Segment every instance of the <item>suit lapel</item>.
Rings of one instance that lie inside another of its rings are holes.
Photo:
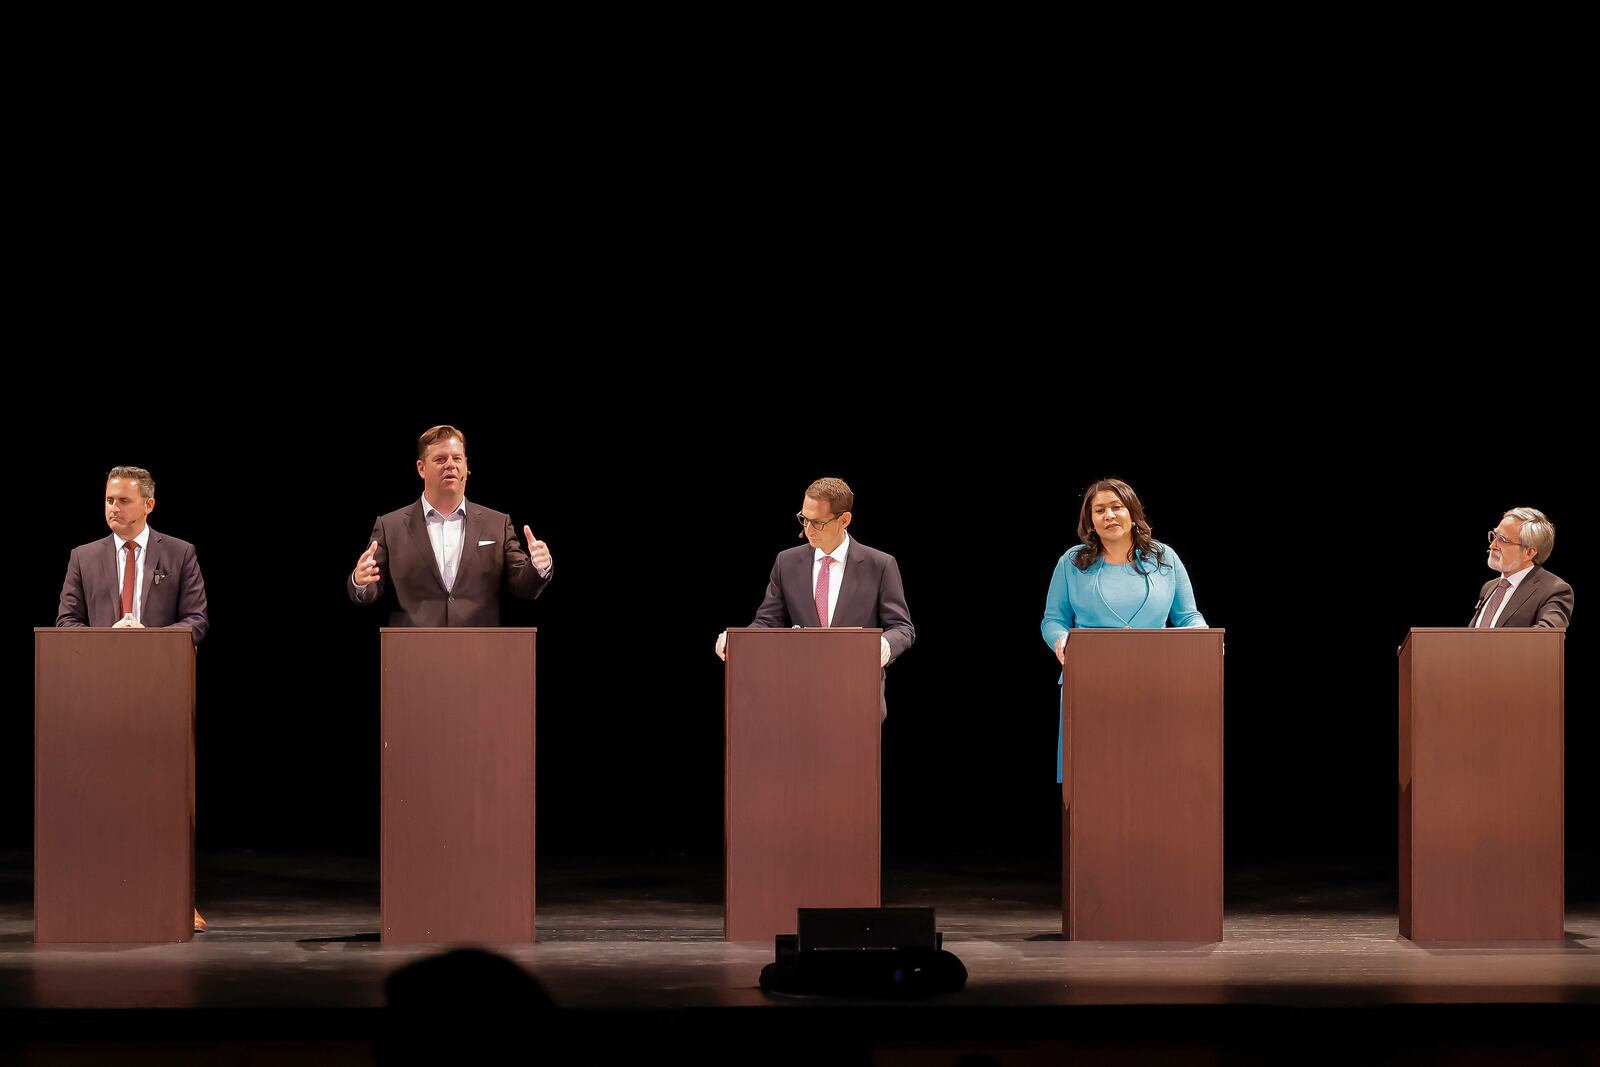
[[[120,587],[117,581],[117,568],[116,555],[119,550],[120,538],[113,534],[100,543],[102,550],[96,554],[94,563],[97,573],[93,588],[88,592],[90,625],[110,625],[121,618],[120,603]],[[93,600],[101,596],[105,597],[103,616],[110,618],[111,622],[97,624],[93,621],[95,614]]]
[[[140,622],[144,623],[147,616],[155,587],[153,576],[163,553],[163,539],[152,527],[148,541],[149,550],[144,554],[142,569],[142,580],[140,610]]]
[[[1501,614],[1501,620],[1510,620],[1532,597],[1537,586],[1542,582],[1542,568],[1535,566],[1530,574],[1518,584],[1504,610]],[[1497,625],[1507,625],[1503,622]]]
[[[1470,627],[1477,627],[1482,609],[1492,593],[1493,587],[1499,579],[1491,579],[1480,589],[1480,593],[1470,618],[1466,625]]]
[[[422,502],[418,501],[407,513],[407,524],[413,549],[421,554],[441,591],[446,591],[432,543],[427,531]]]
[[[463,527],[462,543],[454,585],[455,589],[464,588],[464,580],[469,573],[474,571],[478,553],[477,543],[484,525],[480,508],[467,504]]]
[[[855,550],[858,546],[853,538],[847,543],[844,570],[832,620],[832,625],[858,625],[857,623],[840,621],[858,617],[850,611],[852,604],[850,600],[856,589],[860,588],[866,576],[861,573],[864,561],[864,554]]]
[[[803,591],[802,601],[807,605],[795,620],[802,625],[813,627],[821,627],[821,621],[815,606],[815,587],[812,574],[815,569],[816,550],[808,544],[807,551],[798,555],[795,582]]]

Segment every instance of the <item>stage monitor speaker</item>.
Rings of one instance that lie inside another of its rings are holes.
[[[942,949],[942,935],[937,932],[933,908],[798,908],[797,934],[779,934],[775,940],[775,961],[762,970],[760,986],[766,992],[881,997],[923,996],[956,991],[964,986],[967,971],[956,956]]]

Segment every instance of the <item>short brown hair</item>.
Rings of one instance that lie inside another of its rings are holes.
[[[805,491],[805,496],[820,501],[825,501],[829,504],[834,515],[839,515],[853,510],[853,493],[847,483],[839,478],[826,477],[815,480]]]
[[[463,452],[466,447],[465,436],[460,430],[448,424],[442,424],[430,428],[419,437],[417,459],[424,459],[431,445],[441,440],[455,437],[461,441]]]
[[[139,484],[141,496],[144,500],[154,498],[155,486],[153,478],[148,470],[133,466],[115,466],[108,473],[106,477],[107,482],[113,479],[135,480]]]

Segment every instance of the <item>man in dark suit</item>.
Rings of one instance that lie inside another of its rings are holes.
[[[111,536],[73,549],[58,605],[57,627],[187,628],[196,646],[205,636],[209,627],[207,597],[193,544],[158,532],[147,524],[156,502],[152,475],[142,467],[118,466],[108,472],[104,501],[105,515]],[[195,908],[193,919],[195,932],[205,932],[207,923]]]
[[[527,551],[517,539],[508,515],[465,501],[465,487],[468,475],[464,435],[452,425],[430,427],[419,439],[416,467],[424,485],[420,501],[377,518],[367,550],[360,556],[345,585],[351,601],[371,605],[392,590],[394,603],[388,625],[418,627],[491,627],[500,625],[500,596],[503,589],[526,601],[538,597],[554,571],[549,547],[524,526]]]
[[[181,627],[189,629],[195,645],[205,637],[209,623],[204,582],[193,544],[155,531],[146,521],[155,504],[153,477],[144,468],[119,466],[108,472],[104,503],[106,520],[112,535],[73,549],[58,605],[57,627]]]
[[[881,628],[880,666],[885,667],[909,649],[916,639],[895,557],[860,543],[846,533],[852,520],[853,492],[841,478],[821,478],[807,487],[801,511],[796,515],[808,544],[785,550],[777,555],[764,600],[750,626],[760,628],[829,626]],[[726,660],[726,633],[717,636],[716,653]]]
[[[1571,585],[1542,567],[1553,549],[1555,525],[1538,509],[1521,507],[1507,511],[1495,530],[1489,531],[1488,566],[1500,575],[1483,586],[1469,626],[1480,628],[1529,627],[1567,629],[1575,600]]]

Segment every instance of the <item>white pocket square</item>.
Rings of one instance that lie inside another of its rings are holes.
[[[478,543],[478,547],[483,547],[495,544],[496,542],[493,540],[480,540]]]

